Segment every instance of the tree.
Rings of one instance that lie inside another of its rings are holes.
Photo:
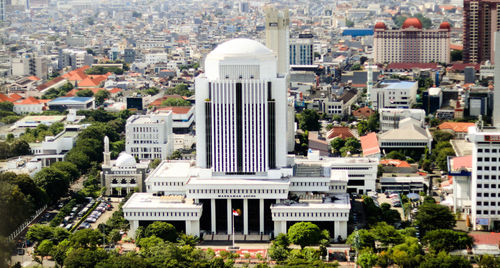
[[[36,248],[35,253],[41,257],[41,263],[43,267],[43,261],[44,257],[49,256],[54,246],[53,242],[49,240],[43,240]]]
[[[108,255],[104,249],[99,248],[95,249],[77,248],[70,251],[64,261],[64,267],[71,268],[94,268],[98,263],[107,259]]]
[[[183,233],[181,233],[177,241],[180,246],[182,246],[189,245],[187,246],[195,247],[200,241],[200,239],[196,236],[191,235],[187,235]]]
[[[462,59],[462,55],[463,51],[461,50],[452,50],[450,53],[451,61],[453,62],[457,61],[461,61]]]
[[[111,256],[111,257],[100,262],[96,265],[96,268],[145,268],[147,267],[147,263],[145,259],[135,255],[129,254],[130,255],[125,255]]]
[[[84,90],[80,90],[76,92],[76,95],[79,97],[92,97],[94,94],[92,90],[88,89],[82,89]]]
[[[421,206],[420,206],[416,214],[415,219],[416,224],[420,229],[422,236],[428,231],[440,229],[451,229],[455,226],[456,222],[455,217],[447,207],[440,205],[432,203],[425,203]]]
[[[42,241],[51,239],[53,236],[53,227],[51,227],[47,225],[40,224],[36,224],[32,226],[31,226],[28,231],[26,235],[27,239],[33,242],[40,242]]]
[[[363,120],[358,122],[357,127],[358,135],[362,136],[366,134],[367,133],[369,129],[368,130],[368,125],[367,121]]]
[[[11,146],[12,146],[11,152],[13,156],[28,155],[32,154],[31,153],[30,147],[28,143],[26,141],[18,139],[13,142]]]
[[[120,230],[116,229],[112,229],[108,236],[108,240],[115,244],[119,241],[121,240],[122,236],[120,232]]]
[[[177,241],[178,235],[174,226],[170,223],[157,221],[151,224],[146,228],[145,233],[145,237],[148,237],[153,235],[166,241],[172,242],[176,242]]]
[[[102,235],[98,230],[90,229],[81,229],[83,230],[79,230],[74,233],[70,235],[69,240],[72,246],[74,247],[95,249],[97,245],[102,243]]]
[[[78,168],[78,169],[83,171],[87,170],[90,166],[90,160],[89,158],[84,152],[75,150],[71,150],[68,154],[66,158],[67,161],[75,164]]]
[[[448,157],[451,156],[455,156],[455,152],[453,148],[451,148],[447,147],[440,150],[439,150],[435,160],[436,165],[443,171],[447,171],[448,169]]]
[[[305,131],[305,130],[312,131],[317,131],[320,129],[320,125],[319,120],[320,119],[319,114],[314,110],[310,109],[306,109],[297,115],[300,128]]]
[[[370,231],[374,236],[375,239],[380,242],[384,245],[388,246],[392,244],[393,245],[399,244],[403,242],[403,238],[401,234],[394,228],[395,227],[384,222],[379,222],[375,227],[370,230]]]
[[[391,159],[406,160],[406,156],[401,152],[396,150],[393,150],[385,155],[386,160],[387,159]]]
[[[66,161],[60,161],[52,164],[51,167],[55,168],[63,172],[67,173],[69,178],[70,178],[70,181],[74,181],[78,179],[80,177],[80,173],[77,166],[73,163]]]
[[[353,66],[352,64],[351,70],[353,71],[362,70],[362,68],[360,64],[354,64]]]
[[[344,147],[345,143],[345,140],[339,137],[335,137],[330,143],[330,144],[332,148],[333,153],[335,154],[339,153],[341,148]]]
[[[300,245],[302,249],[306,246],[317,244],[321,238],[321,232],[318,226],[310,222],[300,222],[291,226],[288,231],[288,236],[291,243],[298,245]]]
[[[192,104],[188,101],[183,99],[177,98],[169,98],[165,100],[161,103],[161,106],[189,106]]]
[[[374,113],[370,115],[367,122],[367,127],[369,131],[374,132],[378,132],[379,126],[380,124],[379,119],[379,115],[378,113]]]
[[[473,245],[473,238],[466,233],[447,229],[440,229],[436,230],[428,231],[422,239],[422,243],[427,246],[436,253],[441,251],[450,252],[454,250],[458,250],[462,249],[471,248]]]
[[[15,248],[15,243],[6,238],[7,237],[0,236],[0,267],[9,267],[8,262],[10,262],[11,257],[11,253]]]
[[[453,137],[453,135],[446,131],[438,130],[433,132],[433,138],[436,143],[443,142],[449,142]]]
[[[99,106],[103,104],[105,100],[106,99],[110,97],[110,93],[106,90],[99,90],[94,96],[96,105]]]
[[[349,147],[353,149],[352,153],[359,153],[361,148],[361,145],[359,140],[355,138],[351,137],[349,138],[347,138],[345,142],[345,147]]]
[[[0,236],[7,236],[20,224],[31,214],[30,204],[28,200],[17,185],[14,185],[4,181],[0,181],[0,215],[3,217],[0,221]]]
[[[49,197],[52,202],[56,201],[67,193],[69,186],[70,181],[67,175],[67,173],[63,172],[58,169],[50,167],[47,167],[42,169],[42,170],[35,174],[34,179],[35,183],[45,191]]]
[[[420,264],[419,268],[432,268],[436,267],[445,268],[471,268],[472,266],[468,260],[461,256],[454,256],[450,255],[445,252],[441,252],[437,254],[426,254],[424,260]]]
[[[346,27],[354,27],[354,21],[353,21],[346,19],[345,23],[346,25]]]
[[[12,112],[14,106],[12,102],[4,101],[5,102],[0,102],[0,111],[5,111]]]
[[[364,250],[366,251],[362,251],[359,255],[356,263],[362,267],[363,268],[370,268],[376,265],[377,263],[378,258],[376,254],[375,254],[370,250]]]

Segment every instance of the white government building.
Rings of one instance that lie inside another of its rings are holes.
[[[286,233],[291,224],[301,221],[310,221],[329,231],[332,237],[346,239],[350,207],[350,200],[347,191],[351,168],[367,182],[356,182],[353,191],[374,191],[378,159],[360,159],[358,165],[353,161],[347,165],[338,164],[339,160],[330,158],[320,159],[318,154],[311,153],[309,159],[299,159],[287,154],[287,112],[286,75],[277,72],[276,57],[273,52],[258,42],[247,39],[234,39],[220,45],[207,56],[205,67],[206,72],[196,78],[196,119],[197,161],[164,161],[146,178],[146,192],[134,194],[123,207],[125,217],[132,224],[129,235],[133,236],[138,227],[156,221],[166,221],[173,224],[180,231],[210,239],[214,235],[232,235],[232,209],[241,209],[242,215],[234,218],[236,240],[267,240],[270,234]],[[354,169],[363,164],[362,172]]]

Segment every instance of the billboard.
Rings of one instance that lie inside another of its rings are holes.
[[[489,226],[489,219],[487,218],[476,218],[476,224],[479,225],[484,225]]]

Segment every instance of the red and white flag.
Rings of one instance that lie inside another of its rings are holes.
[[[239,209],[235,210],[234,209],[232,210],[233,216],[240,216],[240,212]]]

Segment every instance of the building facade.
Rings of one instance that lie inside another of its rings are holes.
[[[126,152],[140,160],[152,160],[157,159],[166,160],[173,152],[172,118],[172,111],[166,111],[161,113],[156,113],[145,115],[133,115],[127,119],[126,128]]]
[[[292,39],[290,43],[290,57],[289,61],[290,65],[312,65],[314,59],[313,42],[312,35],[302,35],[302,39],[299,35],[299,39]]]
[[[386,80],[379,83],[373,88],[373,94],[370,96],[371,98],[372,107],[376,110],[384,108],[398,108],[407,109],[411,108],[412,104],[416,103],[416,98],[418,86],[418,82],[414,81],[398,81]]]
[[[421,22],[416,18],[408,18],[403,24],[401,29],[397,30],[393,30],[387,29],[386,25],[382,22],[376,23],[374,30],[374,61],[379,64],[388,63],[422,63],[437,62],[450,63],[450,39],[451,25],[447,22],[443,22],[438,29],[423,29]]]
[[[487,60],[494,61],[494,33],[500,30],[499,26],[500,24],[500,3],[495,0],[463,0],[463,60],[467,63],[481,63]]]
[[[270,7],[265,10],[266,43],[266,46],[274,52],[277,58],[277,67],[278,73],[283,74],[288,73],[289,69],[290,48],[289,45],[289,22],[290,24],[289,14],[288,10],[280,10]]]
[[[235,39],[220,45],[207,56],[205,64],[207,71],[196,78],[196,113],[197,161],[163,161],[146,179],[146,193],[135,193],[123,207],[125,218],[131,222],[130,236],[141,225],[160,220],[170,222],[180,231],[210,239],[227,239],[227,235],[234,234],[236,240],[267,240],[280,233],[286,233],[289,227],[298,221],[312,221],[324,229],[328,229],[334,238],[347,238],[347,222],[349,218],[350,202],[347,190],[349,177],[346,170],[332,170],[331,166],[317,155],[316,159],[301,160],[287,155],[286,135],[287,131],[287,117],[286,76],[282,76],[278,71],[275,54],[260,43],[246,39]],[[242,211],[240,216],[232,217],[235,208]]]

